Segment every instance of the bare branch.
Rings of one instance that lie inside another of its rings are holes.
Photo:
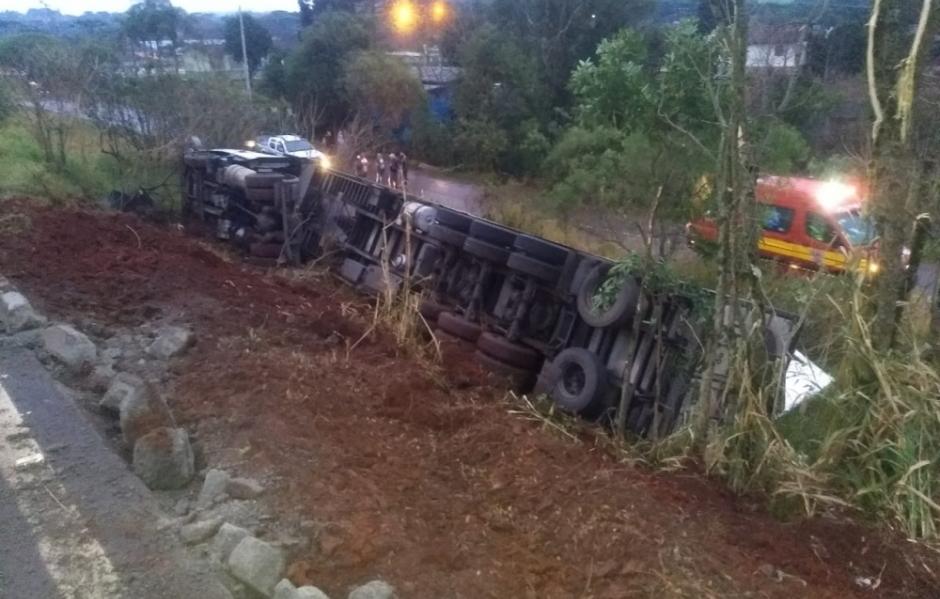
[[[867,76],[869,97],[874,115],[874,119],[872,127],[872,140],[873,144],[877,143],[878,138],[881,126],[884,121],[884,112],[878,92],[877,81],[875,70],[875,43],[876,31],[881,10],[881,0],[873,0],[872,12],[868,25],[868,38],[866,59],[867,67]]]
[[[897,91],[898,117],[901,123],[900,134],[902,142],[906,142],[910,132],[914,101],[916,72],[924,44],[924,40],[933,7],[932,0],[923,0],[920,16],[910,53],[904,62],[898,81]]]
[[[666,114],[662,110],[661,104],[657,108],[658,115],[669,125],[685,136],[688,139],[707,156],[712,159],[717,159],[717,157],[712,150],[705,145],[696,135],[687,129],[676,123]]]

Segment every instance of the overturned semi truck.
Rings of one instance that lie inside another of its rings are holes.
[[[408,198],[405,194],[306,160],[237,150],[191,150],[184,155],[183,196],[184,211],[255,258],[295,265],[328,252],[329,262],[348,283],[368,293],[394,293],[406,286],[422,291],[421,313],[438,333],[475,345],[477,358],[485,368],[505,376],[517,390],[545,393],[560,409],[594,419],[608,420],[619,410],[622,424],[639,437],[663,437],[687,421],[696,395],[703,335],[691,313],[694,307],[690,299],[677,294],[654,303],[645,295],[639,278],[626,275],[601,303],[595,300],[613,265],[611,261],[427,201]],[[775,372],[784,373],[797,335],[792,317],[772,313],[763,320],[766,355]],[[724,373],[719,372],[714,385],[722,386]]]

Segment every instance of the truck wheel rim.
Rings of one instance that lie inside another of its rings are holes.
[[[576,364],[570,364],[565,369],[562,378],[562,385],[566,393],[575,396],[579,395],[584,388],[586,383],[586,379],[584,371]]]

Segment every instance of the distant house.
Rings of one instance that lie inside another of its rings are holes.
[[[764,70],[779,72],[787,72],[801,69],[807,63],[807,52],[808,44],[806,27],[786,26],[755,25],[750,28],[748,44],[746,65],[748,69],[753,71]]]
[[[240,79],[243,75],[243,68],[225,50],[225,40],[220,38],[211,38],[199,39],[194,38],[181,40],[175,43],[168,39],[139,42],[133,46],[131,53],[123,62],[123,70],[129,75],[146,76],[162,73],[191,74],[201,74],[216,73]]]
[[[429,98],[429,108],[435,119],[442,122],[447,121],[453,118],[453,93],[454,87],[462,71],[459,67],[444,64],[443,58],[437,46],[425,46],[422,51],[393,51],[388,54],[399,58],[409,66],[421,82]]]
[[[243,73],[241,65],[233,60],[224,50],[225,39],[206,39],[204,40],[185,40],[177,51],[181,73],[229,73],[239,78]]]

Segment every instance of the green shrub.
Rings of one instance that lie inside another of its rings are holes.
[[[15,110],[15,105],[12,96],[5,85],[0,85],[0,125],[12,116]]]
[[[0,126],[0,138],[5,141],[0,146],[0,193],[8,195],[22,195],[43,197],[55,201],[81,199],[102,200],[112,189],[133,192],[140,187],[153,187],[167,181],[169,186],[156,192],[157,199],[171,202],[178,196],[174,178],[168,176],[176,165],[138,157],[134,160],[119,162],[113,157],[100,152],[98,132],[86,123],[77,123],[66,151],[66,163],[63,169],[48,169],[43,160],[43,155],[25,122],[15,117]]]
[[[509,140],[506,132],[491,121],[479,120],[461,120],[458,124],[455,140],[457,159],[462,165],[482,170],[500,170],[500,160],[509,146]]]
[[[455,162],[455,143],[452,128],[445,124],[434,120],[428,111],[418,111],[413,118],[413,126],[411,152],[414,158],[440,166],[453,166]]]
[[[573,127],[566,131],[547,157],[544,168],[551,184],[549,198],[558,209],[565,211],[581,206],[596,206],[624,210],[649,208],[662,186],[659,215],[667,217],[684,218],[691,212],[695,186],[708,167],[701,158],[673,138],[653,140],[642,132],[626,133],[612,127]]]
[[[793,127],[783,123],[772,123],[761,138],[762,142],[757,149],[757,162],[762,172],[778,175],[786,175],[805,171],[811,152],[810,146],[799,131]]]

